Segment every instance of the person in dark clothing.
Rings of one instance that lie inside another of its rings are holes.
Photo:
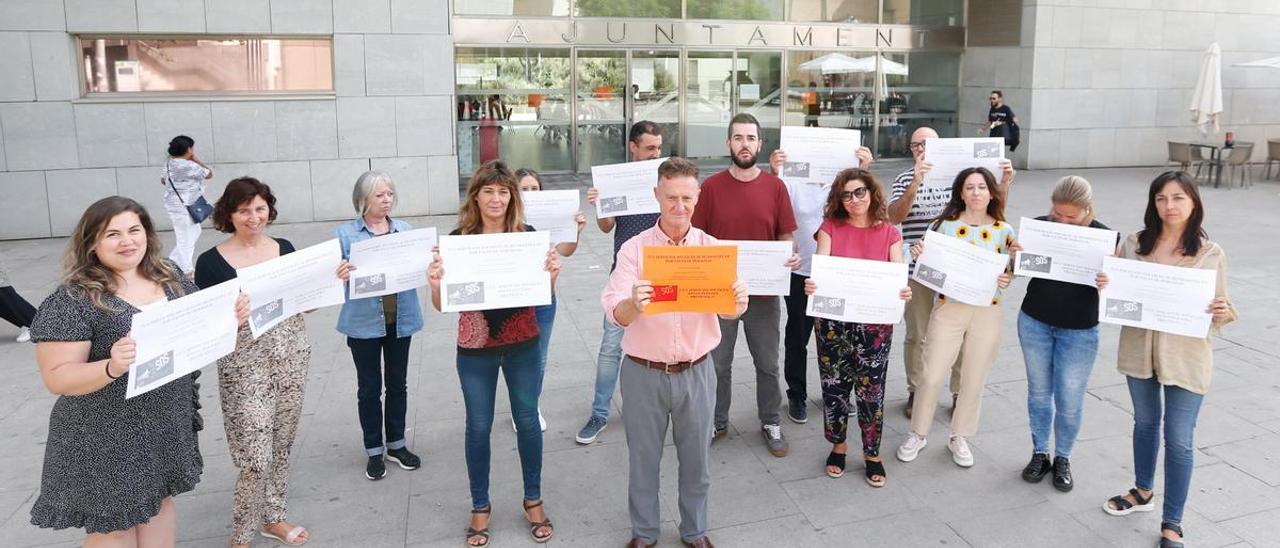
[[[988,122],[983,128],[987,133],[988,137],[1003,138],[1010,151],[1016,150],[1020,142],[1020,125],[1018,119],[1012,110],[1005,104],[1002,91],[993,89],[989,98],[991,105],[988,116]]]
[[[4,268],[0,264],[0,317],[19,328],[19,332],[16,341],[21,343],[30,341],[29,328],[37,310],[27,301],[18,294],[10,282]]]

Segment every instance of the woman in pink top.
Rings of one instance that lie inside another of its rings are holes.
[[[866,324],[815,318],[815,329],[818,346],[818,363],[824,402],[824,434],[833,447],[826,463],[826,473],[836,479],[844,474],[847,451],[846,435],[852,394],[856,396],[858,420],[861,430],[867,482],[874,487],[883,487],[887,477],[879,452],[883,420],[884,387],[893,326],[889,324]],[[852,168],[840,172],[833,183],[824,211],[824,221],[815,235],[817,246],[815,254],[869,260],[902,262],[902,235],[888,220],[887,207],[881,185],[869,171]],[[812,279],[805,279],[805,294],[811,296],[817,287]],[[911,298],[911,288],[904,287],[898,294],[905,301]]]

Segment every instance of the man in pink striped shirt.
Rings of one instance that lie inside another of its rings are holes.
[[[709,354],[720,342],[720,327],[715,313],[671,313],[648,316],[643,314],[654,293],[650,281],[641,279],[641,260],[644,246],[686,245],[691,246],[714,245],[716,240],[690,224],[699,193],[697,166],[684,158],[670,158],[658,168],[659,182],[654,191],[661,209],[657,224],[624,243],[617,254],[617,264],[601,297],[607,319],[625,329],[622,341],[624,357],[619,379],[624,403],[623,420],[629,452],[629,509],[633,532],[630,548],[654,547],[660,533],[659,472],[666,431],[670,423],[679,467],[680,534],[685,547],[714,548],[708,537],[709,446],[713,428],[716,376]],[[745,284],[741,280],[734,282],[735,313],[723,319],[736,319],[746,311],[748,298]]]

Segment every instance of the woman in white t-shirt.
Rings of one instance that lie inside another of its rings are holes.
[[[190,276],[194,274],[193,255],[196,244],[201,232],[201,225],[193,221],[186,207],[204,194],[205,181],[213,177],[213,171],[196,157],[194,149],[194,140],[184,134],[171,139],[168,149],[169,157],[161,171],[161,185],[165,188],[164,195],[165,208],[171,218],[176,241],[173,249],[169,255],[169,259],[176,263],[186,275]]]

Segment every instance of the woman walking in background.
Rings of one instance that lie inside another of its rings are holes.
[[[19,328],[19,333],[15,341],[21,343],[30,341],[30,333],[29,329],[36,313],[36,309],[16,292],[2,263],[0,263],[0,317]]]
[[[187,207],[203,196],[206,180],[213,178],[213,171],[196,157],[194,140],[184,135],[178,135],[169,143],[168,152],[169,157],[162,169],[160,184],[165,187],[163,198],[165,208],[172,222],[175,239],[175,245],[168,258],[176,263],[185,275],[192,276],[194,271],[193,260],[194,250],[201,232],[201,224],[193,220]]]

